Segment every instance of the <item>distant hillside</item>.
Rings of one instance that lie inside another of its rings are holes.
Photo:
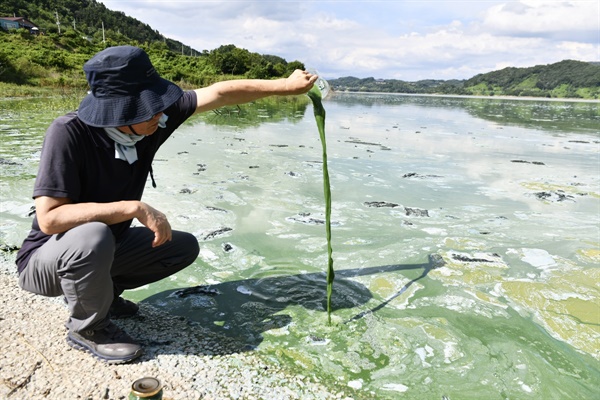
[[[402,80],[346,77],[328,81],[334,90],[343,91],[430,94],[482,95],[487,96],[522,96],[564,98],[600,99],[600,64],[594,63],[567,60],[548,65],[541,65],[528,68],[515,68],[511,67],[496,71],[477,75],[467,80],[423,80],[415,82],[407,82]]]
[[[391,79],[376,79],[372,77],[362,79],[350,76],[336,79],[332,79],[328,81],[334,90],[341,91],[364,92],[400,93],[419,94],[435,93],[440,94],[455,94],[461,92],[464,85],[464,80],[451,80],[447,81],[441,80],[424,80],[413,82]]]
[[[526,68],[505,68],[501,70],[475,76],[465,82],[464,87],[467,92],[473,94],[548,97],[587,98],[600,99],[600,65],[579,61],[566,60],[548,65],[542,65]]]
[[[40,27],[41,35],[32,35],[27,29],[0,29],[0,82],[11,84],[47,87],[66,87],[85,88],[86,84],[82,69],[83,63],[97,52],[109,46],[122,45],[133,45],[141,47],[148,52],[153,63],[161,75],[184,86],[189,85],[194,87],[203,86],[219,80],[235,77],[260,78],[264,79],[287,76],[295,69],[304,69],[304,64],[298,61],[289,62],[275,55],[263,55],[239,48],[232,44],[223,45],[216,49],[198,52],[179,42],[166,38],[149,26],[122,13],[109,10],[102,4],[94,0],[3,0],[0,4],[0,16],[14,16],[23,17]],[[56,25],[57,15],[61,25]]]
[[[197,51],[177,41],[165,37],[148,25],[128,16],[121,12],[109,10],[104,4],[95,0],[3,0],[0,4],[0,16],[11,16],[24,17],[37,25],[48,34],[58,34],[57,18],[60,25],[61,34],[73,29],[91,39],[102,41],[103,37],[102,23],[104,26],[104,36],[116,41],[126,38],[142,43],[150,43],[160,41],[164,42],[170,50],[182,53],[182,48],[187,55],[192,54]]]

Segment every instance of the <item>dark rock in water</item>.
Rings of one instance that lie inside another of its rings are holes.
[[[177,153],[179,155],[186,154],[190,154],[186,151],[182,151]]]
[[[297,222],[309,225],[323,225],[327,222],[323,219],[313,218],[310,213],[300,213],[296,216],[294,216],[286,218],[286,220],[293,222]],[[332,225],[334,225],[333,222]]]
[[[172,295],[176,297],[181,298],[187,297],[191,295],[203,295],[214,296],[222,294],[216,289],[212,288],[209,286],[204,286],[200,285],[194,287],[186,288],[175,291]]]
[[[204,240],[208,240],[213,238],[217,236],[233,230],[233,229],[228,227],[224,227],[214,231],[206,235],[203,239]]]
[[[17,246],[4,244],[0,244],[0,252],[6,253],[10,253],[18,251],[20,248]]]
[[[229,252],[233,250],[233,246],[231,244],[227,243],[224,243],[223,242],[222,247],[225,252]]]
[[[420,176],[419,175],[419,174],[412,172],[413,173],[408,173],[404,175],[403,174],[403,178],[416,177]]]
[[[32,216],[36,213],[36,208],[34,204],[33,206],[31,206],[28,213],[27,212],[27,217],[31,217]]]
[[[191,194],[194,192],[190,189],[188,188],[185,188],[181,189],[179,193],[184,194]]]
[[[249,166],[250,169],[255,169],[259,168],[259,166]]]
[[[225,213],[229,212],[227,210],[212,206],[208,206],[204,207],[208,210],[213,211],[223,212]]]
[[[535,165],[546,165],[543,162],[535,161],[532,162],[524,160],[511,160],[511,162],[516,163],[534,164]]]
[[[385,202],[381,201],[376,201],[374,202],[365,202],[364,205],[366,205],[367,207],[384,208],[382,207],[394,208],[399,206],[398,204],[394,203]]]
[[[405,212],[407,216],[425,217],[429,217],[428,210],[424,209],[413,208],[405,207]]]
[[[573,195],[568,195],[561,191],[551,192],[544,191],[542,192],[533,193],[535,197],[540,200],[554,202],[571,201],[575,201]]]
[[[572,143],[579,143],[588,144],[591,142],[580,140],[570,140],[567,142]]]
[[[443,176],[435,175],[423,175],[413,172],[412,172],[404,175],[403,174],[403,178],[416,178],[420,179],[431,178],[440,178]]]
[[[470,257],[460,254],[452,254],[452,259],[453,259],[457,261],[469,263],[494,263],[497,261],[495,260],[491,260],[483,258],[474,258]],[[500,258],[500,256],[496,254],[492,254],[492,256]]]
[[[15,162],[2,158],[0,158],[0,165],[6,165],[17,166],[22,164]]]
[[[269,146],[274,147],[284,148],[290,146],[286,144],[273,144]]]
[[[319,336],[313,335],[309,335],[308,340],[310,342],[313,344],[319,344],[324,345],[322,344],[327,344],[327,339],[324,338]]]
[[[358,145],[379,146],[381,150],[391,150],[390,148],[379,143],[366,142],[356,139],[351,139],[353,140],[348,140],[344,142]]]
[[[297,177],[301,175],[292,171],[288,171],[290,172],[286,172],[285,174],[291,177]]]
[[[431,268],[436,269],[434,268],[439,268],[445,265],[446,263],[442,256],[438,254],[432,254],[428,255],[428,260],[431,267]]]

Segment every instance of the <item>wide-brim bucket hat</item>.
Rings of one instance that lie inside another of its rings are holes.
[[[77,112],[79,119],[90,126],[99,127],[115,127],[132,125],[150,120],[155,115],[165,110],[173,104],[183,95],[183,91],[175,84],[159,76],[145,51],[137,47],[131,46],[118,46],[108,48],[98,53],[83,65],[90,88],[90,92],[82,101]]]

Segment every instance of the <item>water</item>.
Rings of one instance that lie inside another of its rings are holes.
[[[327,249],[325,237],[320,143],[308,99],[278,103],[272,100],[203,116],[183,126],[161,150],[153,166],[159,189],[146,188],[145,200],[167,214],[174,228],[196,233],[201,245],[200,257],[193,265],[170,279],[126,293],[126,297],[165,308],[239,341],[239,351],[253,351],[302,375],[313,375],[333,386],[356,390],[355,398],[460,399],[596,399],[600,379],[599,246],[600,210],[600,103],[411,96],[337,94],[326,102],[329,170],[332,194],[332,233],[336,271],[333,293],[332,326],[327,325],[326,300]],[[17,245],[28,230],[31,188],[43,130],[55,114],[5,101],[0,103],[2,177],[0,241]]]

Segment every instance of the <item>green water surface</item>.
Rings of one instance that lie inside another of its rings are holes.
[[[398,399],[595,399],[600,381],[600,173],[600,103],[539,101],[338,93],[327,101],[329,179],[335,197],[330,214],[336,274],[331,297],[332,325],[327,324],[327,241],[324,234],[322,150],[309,100],[257,103],[203,116],[182,126],[159,152],[153,166],[158,188],[146,187],[145,201],[167,214],[173,228],[193,232],[202,244],[199,260],[170,279],[126,293],[126,297],[167,309],[239,343],[238,351],[252,351],[296,374],[316,377],[336,389],[344,389],[355,398]],[[13,99],[0,102],[0,158],[2,162],[0,242],[19,245],[30,224],[31,191],[44,128],[61,110],[44,110],[44,99],[33,108]],[[210,290],[179,298],[176,291],[197,286]]]

